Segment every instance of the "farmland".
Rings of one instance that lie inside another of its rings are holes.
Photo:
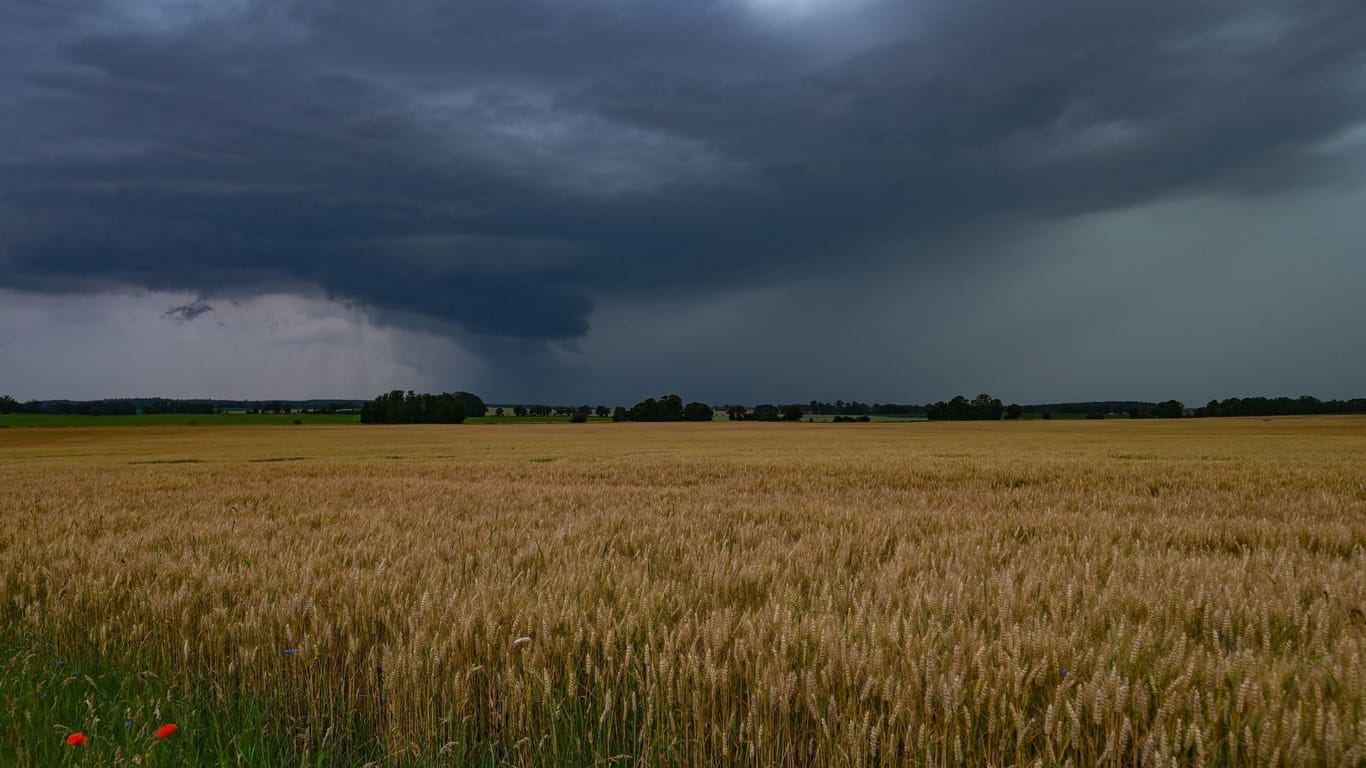
[[[1366,418],[1313,418],[834,424],[545,424],[437,426],[167,426],[0,430],[0,741],[20,765],[88,764],[199,765],[999,765],[1362,765],[1366,750]],[[180,726],[165,742],[149,735],[165,720]],[[62,742],[71,730],[90,737],[80,748]]]
[[[209,414],[152,414],[95,416],[59,414],[0,414],[0,428],[65,427],[150,427],[187,426],[210,427],[284,425],[306,426],[359,424],[359,415],[354,413],[261,413],[224,412]],[[465,423],[470,425],[487,424],[569,423],[569,415],[529,416],[488,416],[468,418]],[[589,422],[605,422],[611,420],[590,415]]]

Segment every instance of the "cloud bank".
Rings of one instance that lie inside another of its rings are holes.
[[[1342,289],[1366,285],[1353,244],[1366,232],[1355,210],[1366,168],[1366,16],[1355,2],[1157,2],[1131,7],[1061,3],[768,0],[415,3],[146,0],[100,3],[17,1],[0,7],[0,110],[14,118],[0,122],[0,289],[40,304],[89,306],[93,297],[140,297],[153,321],[174,320],[164,343],[213,325],[227,301],[292,300],[305,315],[321,307],[413,351],[410,377],[442,387],[484,386],[510,398],[628,399],[686,385],[701,398],[837,396],[920,401],[983,388],[1017,397],[1214,396],[1293,386],[1327,396],[1362,394],[1363,368],[1328,351],[1359,340],[1366,313]],[[241,381],[273,376],[274,364],[243,348]],[[1240,356],[1208,371],[1213,333]],[[49,352],[18,359],[7,345],[5,362],[40,369],[57,365]],[[31,328],[39,336],[61,333],[56,320]],[[279,387],[320,388],[285,377]]]

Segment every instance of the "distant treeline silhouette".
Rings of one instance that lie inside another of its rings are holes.
[[[482,399],[476,395],[466,392],[431,394],[417,394],[411,391],[393,390],[363,404],[361,410],[361,423],[369,424],[462,423],[467,417],[483,417],[487,408]]]
[[[927,407],[926,413],[928,420],[1001,420],[1006,414],[1007,409],[1000,399],[994,398],[987,394],[980,394],[972,400],[960,395],[947,402],[941,401]],[[1011,405],[1011,418],[1020,418],[1020,406]]]
[[[660,422],[665,421],[712,421],[714,414],[713,408],[709,405],[699,402],[690,402],[685,405],[681,397],[675,394],[669,394],[658,399],[648,398],[629,408],[619,406],[612,411],[612,421]]]
[[[836,415],[851,416],[874,415],[898,415],[912,413],[923,413],[926,407],[912,404],[883,404],[875,403],[870,405],[857,401],[848,401],[838,400],[833,403],[812,400],[803,407],[803,413],[821,415]]]
[[[714,406],[695,401],[686,403],[679,395],[671,394],[658,398],[648,398],[630,407],[518,405],[498,406],[495,414],[523,417],[569,416],[572,422],[585,422],[591,416],[619,421],[712,421],[718,411],[731,421],[799,421],[812,416],[840,416],[844,422],[858,417],[924,414],[929,420],[996,420],[1021,418],[1023,414],[1102,417],[1159,418],[1345,414],[1366,414],[1366,398],[1320,400],[1314,396],[1230,398],[1210,401],[1203,407],[1189,408],[1176,399],[1157,402],[1114,400],[1004,406],[1001,400],[983,393],[972,399],[959,395],[950,400],[924,405],[812,400],[806,403]],[[18,413],[60,415],[119,416],[163,414],[208,414],[230,411],[254,413],[361,413],[363,423],[460,423],[466,418],[485,416],[488,410],[481,398],[468,392],[425,394],[395,390],[367,402],[352,400],[267,401],[206,399],[130,398],[87,400],[30,400],[23,403],[8,395],[0,395],[0,414]]]
[[[1284,397],[1272,398],[1263,397],[1231,398],[1222,401],[1213,399],[1205,406],[1196,410],[1194,415],[1206,417],[1335,414],[1366,413],[1366,398],[1356,398],[1348,400],[1331,400],[1323,401],[1311,396],[1302,396],[1297,398]]]
[[[362,401],[336,400],[257,401],[253,400],[181,399],[152,397],[87,400],[32,400],[21,402],[8,395],[0,395],[0,414],[19,413],[57,415],[103,415],[208,414],[231,411],[245,411],[251,413],[344,413],[357,411]]]

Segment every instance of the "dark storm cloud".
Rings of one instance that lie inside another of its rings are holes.
[[[0,286],[30,291],[92,291],[118,284],[217,295],[316,287],[396,321],[487,337],[570,339],[585,335],[596,296],[714,290],[719,279],[780,279],[786,270],[838,269],[831,261],[885,258],[888,244],[973,226],[1116,208],[1202,192],[1250,194],[1330,180],[1335,158],[1315,149],[1366,118],[1365,14],[1356,1],[1079,4],[1058,2],[819,3],[766,1],[426,3],[125,0],[105,5],[17,0],[0,7],[0,266]]]
[[[162,316],[180,323],[187,323],[193,321],[202,315],[213,311],[213,307],[201,300],[171,307]]]

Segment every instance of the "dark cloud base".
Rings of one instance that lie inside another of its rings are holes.
[[[0,8],[0,108],[20,119],[0,122],[0,286],[23,291],[96,292],[123,285],[217,296],[311,288],[368,308],[378,320],[446,332],[495,359],[504,339],[519,340],[506,364],[524,367],[558,343],[586,337],[596,306],[625,297],[705,298],[744,285],[782,284],[826,273],[980,268],[964,239],[1053,219],[1203,195],[1258,195],[1316,188],[1343,178],[1343,157],[1323,147],[1366,120],[1366,12],[1351,0],[1289,5],[1275,2],[1104,4],[983,2],[861,3],[775,18],[775,4],[580,3],[384,4],[338,1],[279,4],[7,3]],[[167,313],[188,322],[210,309],[201,301]]]

